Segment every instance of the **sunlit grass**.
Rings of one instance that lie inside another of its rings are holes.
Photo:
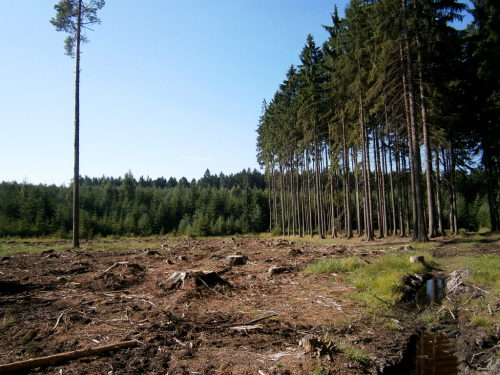
[[[407,252],[403,253],[396,253],[386,254],[363,261],[353,257],[324,259],[314,262],[307,267],[305,272],[313,274],[332,273],[346,274],[344,280],[350,283],[354,286],[361,292],[376,297],[380,300],[387,301],[387,303],[392,304],[400,300],[404,294],[406,290],[403,280],[403,276],[407,274],[422,274],[426,273],[429,266],[434,268],[438,265],[431,255],[424,253],[426,264],[418,263],[409,263],[410,254]],[[371,304],[367,300],[365,304]]]
[[[472,316],[470,320],[470,324],[478,328],[482,328],[487,330],[491,330],[496,322],[492,317],[488,315],[481,314],[479,315]]]
[[[427,272],[427,268],[425,264],[419,263],[410,263],[409,256],[406,252],[405,254],[391,254],[373,259],[361,269],[356,270],[346,279],[350,282],[358,289],[364,292],[389,302],[394,303],[401,299],[406,290],[404,285],[403,278],[404,274],[423,274]],[[435,262],[429,254],[425,256],[426,261],[435,264]]]
[[[358,268],[362,266],[361,262],[357,258],[351,257],[345,258],[332,258],[323,260],[319,260],[312,263],[305,269],[305,272],[311,274],[336,273],[344,273],[351,272]]]
[[[428,242],[415,242],[410,244],[410,245],[413,249],[414,250],[425,250],[437,248],[443,246],[443,243],[438,241],[430,241]]]
[[[339,350],[344,353],[352,360],[359,363],[364,365],[368,365],[373,358],[362,349],[350,342],[345,340],[339,340],[336,344]]]

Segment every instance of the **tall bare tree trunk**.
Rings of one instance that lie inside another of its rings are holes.
[[[79,94],[80,72],[80,51],[81,29],[81,23],[82,1],[79,0],[78,7],[77,35],[76,40],[76,61],[75,84],[75,115],[74,128],[75,126],[74,135],[74,159],[73,204],[73,247],[78,249],[80,245],[79,241],[80,237],[79,224],[80,220],[79,209]]]
[[[361,237],[363,234],[363,227],[361,217],[360,191],[359,190],[359,177],[356,169],[357,163],[358,165],[357,158],[357,151],[353,149],[353,168],[355,180],[355,196],[356,204],[357,226],[357,237]]]
[[[343,104],[341,104],[341,114],[342,136],[343,161],[344,173],[344,183],[345,209],[345,226],[346,236],[349,240],[353,236],[352,229],[351,205],[350,190],[350,181],[349,158],[346,137],[345,120],[345,116],[344,111]]]
[[[432,159],[427,118],[427,111],[425,94],[423,80],[423,73],[422,58],[420,50],[418,51],[419,73],[419,84],[421,107],[423,138],[424,149],[426,168],[427,201],[428,203],[428,234],[429,238],[434,238],[436,235],[436,221],[434,188],[432,178]]]
[[[436,150],[435,167],[436,165],[436,192],[437,208],[438,230],[438,234],[440,235],[444,235],[443,215],[442,210],[441,186],[440,165],[439,150]]]
[[[414,75],[413,72],[413,65],[408,30],[406,22],[406,0],[402,0],[403,22],[402,20],[403,32],[403,39],[406,56],[406,71],[407,77],[408,99],[410,114],[409,132],[410,146],[410,161],[412,168],[412,174],[413,178],[412,189],[416,207],[414,209],[415,216],[414,219],[414,239],[419,242],[424,242],[429,240],[425,228],[425,220],[423,196],[421,181],[421,173],[420,146],[418,141],[418,137],[416,115],[416,111],[415,92],[413,84]]]

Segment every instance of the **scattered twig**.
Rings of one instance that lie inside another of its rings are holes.
[[[152,302],[144,299],[140,299],[140,301],[147,303],[153,306],[153,307],[157,308],[157,306]]]
[[[473,354],[473,355],[470,362],[472,363],[477,355],[478,356],[479,356],[486,353],[486,352],[483,351],[483,352]]]
[[[465,305],[469,303],[471,299],[475,297],[476,295],[475,291],[473,294],[463,305]]]
[[[111,266],[105,270],[104,269],[103,273],[107,273],[108,272],[119,265],[124,265],[130,263],[128,262],[119,262],[115,263]]]
[[[231,327],[240,326],[252,325],[260,321],[273,317],[279,315],[277,314],[274,314],[260,318],[247,322],[243,323],[239,323],[229,324],[218,327],[219,328],[227,328]]]
[[[0,374],[4,374],[22,370],[30,369],[43,366],[52,365],[64,361],[80,358],[93,356],[102,353],[124,348],[135,347],[140,343],[136,340],[132,340],[116,344],[108,345],[89,349],[85,349],[62,353],[50,356],[32,359],[8,364],[0,365]]]
[[[375,295],[372,296],[374,297],[380,301],[387,304],[387,305],[392,306],[393,306],[392,304],[382,299]]]
[[[83,299],[83,297],[78,303],[64,311],[59,315],[54,326],[51,330],[51,332],[55,331],[60,321],[61,317],[65,316],[66,315],[70,312],[76,307],[82,303]]]
[[[244,326],[236,326],[230,327],[230,329],[235,331],[248,333],[246,332],[251,331],[262,330],[264,327],[261,325],[246,325]]]
[[[216,291],[216,290],[212,288],[198,275],[194,272],[190,271],[191,275],[192,274],[199,280],[210,290],[216,294],[222,297],[229,299],[231,299],[231,297],[229,297]],[[233,299],[240,300],[242,299],[236,298]]]
[[[448,310],[453,318],[455,321],[456,319],[456,318],[452,311],[450,311],[452,310],[448,308]]]
[[[178,344],[184,347],[185,347],[187,346],[188,345],[182,342],[178,339],[175,337],[173,337],[173,340]]]
[[[484,293],[488,294],[491,293],[478,287],[474,285],[472,285],[473,287],[483,292]]]
[[[460,282],[451,288],[447,293],[451,293],[454,289],[463,284],[462,280],[461,282]]]

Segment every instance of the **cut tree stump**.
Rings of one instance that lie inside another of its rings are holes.
[[[184,272],[175,272],[164,282],[158,283],[158,286],[164,290],[183,289],[187,287],[192,288],[209,287],[213,287],[217,285],[223,285],[230,286],[230,283],[220,277],[216,272],[208,271],[191,270]]]
[[[244,265],[247,263],[248,259],[248,257],[244,255],[231,255],[227,257],[226,256],[226,261],[230,267],[231,266]]]
[[[410,263],[425,263],[424,258],[424,256],[411,256],[410,259]]]
[[[290,272],[290,269],[287,267],[275,266],[271,266],[268,271],[268,275],[271,276],[278,274],[284,273],[286,272]]]
[[[303,254],[303,251],[299,249],[295,249],[291,248],[286,252],[290,255],[294,256]]]

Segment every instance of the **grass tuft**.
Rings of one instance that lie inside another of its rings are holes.
[[[344,353],[352,360],[366,366],[370,364],[372,359],[370,355],[366,353],[361,349],[350,342],[345,340],[339,340],[336,344],[340,351]]]
[[[361,262],[357,259],[352,257],[346,258],[332,258],[323,260],[319,260],[312,263],[305,269],[305,272],[311,274],[318,274],[338,272],[339,273],[344,273],[351,272],[358,268],[362,266]]]

